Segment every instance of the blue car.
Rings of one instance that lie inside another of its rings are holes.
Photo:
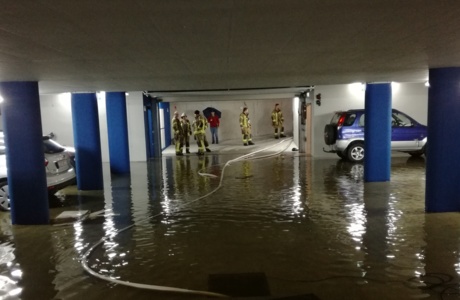
[[[353,162],[361,162],[364,158],[364,133],[365,109],[354,109],[352,110],[336,112],[329,123],[325,126],[324,135],[325,144],[329,146],[328,150],[323,148],[324,152],[335,153],[341,158],[347,159]],[[395,109],[392,109],[392,123],[391,150],[403,152],[407,153],[413,156],[419,156],[424,155],[427,141],[427,126],[421,124],[406,114]]]

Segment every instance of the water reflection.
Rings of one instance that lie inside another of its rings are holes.
[[[20,299],[16,297],[20,295],[22,291],[22,287],[19,286],[18,283],[22,278],[23,273],[20,267],[21,266],[14,262],[16,257],[14,253],[15,250],[14,245],[11,241],[0,243],[0,299]],[[1,228],[3,232],[3,230],[10,227],[2,224]],[[10,230],[6,230],[11,234],[13,233]],[[3,217],[1,220],[5,221]]]
[[[131,208],[132,207],[131,179],[130,174],[124,175],[118,175],[112,174],[111,185],[111,189],[112,193],[110,199],[113,201],[106,201],[105,214],[105,220],[103,225],[104,235],[104,241],[102,245],[107,261],[101,262],[98,267],[101,274],[108,275],[114,278],[117,278],[116,273],[117,269],[128,264],[128,262],[124,259],[126,255],[122,245],[126,239],[131,239],[133,231],[128,229],[122,238],[119,234],[119,231],[133,224]]]
[[[392,161],[392,171],[391,175],[395,182],[373,183],[366,183],[362,182],[363,165],[340,161],[336,162],[335,166],[325,164],[324,188],[331,207],[338,215],[332,216],[340,220],[342,211],[348,233],[357,251],[354,259],[359,271],[360,276],[374,280],[383,276],[391,278],[413,278],[425,273],[423,262],[423,253],[420,249],[420,245],[423,245],[423,233],[419,226],[423,224],[418,219],[414,219],[414,213],[423,214],[420,210],[423,206],[423,188],[417,189],[424,180],[424,160],[417,159],[397,158]],[[344,245],[350,244],[339,232],[337,241]],[[408,244],[408,240],[412,241],[413,245]],[[414,280],[410,281],[415,284]],[[340,248],[345,252],[344,248]]]
[[[459,248],[460,242],[460,219],[457,213],[432,213],[430,214],[425,214],[424,219],[425,223],[422,230],[425,232],[424,240],[425,244],[420,253],[419,259],[424,263],[425,275],[420,280],[431,294],[440,294],[443,299],[456,299],[460,294],[460,274],[459,270],[460,260]]]
[[[10,293],[12,292],[22,299],[34,299],[39,295],[45,299],[53,299],[56,293],[54,283],[55,272],[57,271],[54,259],[53,250],[53,240],[48,230],[43,230],[39,232],[34,232],[33,237],[29,231],[21,226],[13,226],[13,234],[15,258],[9,265],[10,274],[1,274],[5,277],[10,278],[7,286],[4,286],[6,292]],[[12,274],[20,274],[22,278],[14,278]],[[31,247],[31,237],[34,240],[33,247]],[[17,280],[17,286],[13,285]]]
[[[193,200],[214,189],[220,180],[209,176],[199,176],[198,172],[221,176],[223,157],[208,156],[166,157],[133,167],[131,177],[109,177],[104,194],[79,193],[81,208],[93,207],[104,210],[103,218],[79,222],[69,226],[12,227],[4,218],[0,225],[0,283],[6,288],[0,292],[18,294],[10,299],[36,299],[36,295],[43,295],[42,299],[117,299],[200,299],[191,296],[162,294],[109,285],[84,273],[78,260],[81,254],[104,237],[104,244],[91,257],[91,266],[99,273],[129,281],[201,290],[207,290],[207,279],[210,274],[262,272],[267,275],[272,296],[314,293],[319,299],[343,299],[343,290],[352,299],[373,299],[385,295],[386,299],[404,299],[419,298],[436,299],[454,297],[459,282],[460,264],[460,219],[457,214],[424,214],[424,160],[392,159],[391,181],[383,183],[364,183],[362,179],[363,166],[335,160],[314,160],[302,156],[285,154],[274,158],[234,162],[226,169],[222,187],[209,197],[198,201]],[[117,234],[118,230],[133,224],[137,226]]]
[[[365,229],[363,234],[362,245],[364,253],[364,263],[363,267],[369,277],[377,277],[383,272],[377,265],[386,265],[393,254],[389,249],[391,241],[389,237],[389,228],[396,220],[389,219],[389,206],[390,184],[387,182],[380,182],[376,183],[366,183],[364,186],[364,208],[363,212],[365,217]]]
[[[110,198],[113,201],[106,201],[106,211],[113,211],[109,218],[113,219],[113,224],[115,225],[115,229],[119,230],[129,225],[133,225],[132,212],[132,205],[133,207],[132,199],[131,176],[130,174],[124,175],[118,175],[112,174],[111,183],[111,191],[112,193]]]
[[[196,182],[198,189],[198,194],[200,195],[204,195],[210,192],[211,191],[210,184],[211,179],[207,176],[197,176],[197,182]],[[199,156],[197,162],[196,174],[201,173],[207,173],[207,171],[209,164],[209,156],[205,155],[206,156]]]

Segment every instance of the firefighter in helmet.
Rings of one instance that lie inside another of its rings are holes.
[[[181,122],[184,134],[184,142],[186,149],[186,153],[190,153],[190,137],[192,134],[192,127],[190,122],[188,119],[186,114],[182,112],[181,117]]]
[[[179,118],[179,113],[175,110],[174,115],[174,116],[172,120],[172,125],[174,134],[174,138],[176,155],[179,156],[183,156],[183,155],[184,133],[181,121]]]
[[[193,134],[198,146],[198,155],[204,155],[205,149],[205,144],[204,140],[205,134],[206,125],[203,118],[201,118],[200,113],[197,109],[195,112],[195,119],[193,123]]]
[[[284,119],[282,113],[282,112],[278,103],[276,103],[271,115],[272,125],[274,129],[274,135],[275,139],[279,139],[281,137],[285,137],[284,132],[284,128],[283,123]]]
[[[243,144],[244,146],[253,145],[251,133],[251,126],[249,118],[248,108],[244,107],[242,112],[239,117],[241,132],[243,136]]]
[[[206,130],[208,126],[208,122],[206,118],[205,117],[201,115],[199,110],[195,110],[195,121],[199,119],[201,121],[199,122],[203,124],[203,135],[202,133],[203,144],[206,152],[211,152],[211,150],[209,148],[209,144],[206,137]]]

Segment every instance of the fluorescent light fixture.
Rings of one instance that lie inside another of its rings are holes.
[[[353,94],[360,94],[364,92],[366,84],[359,82],[356,83],[352,83],[348,85],[348,87],[349,91]]]
[[[392,93],[393,92],[398,92],[400,88],[400,83],[396,82],[391,82]]]
[[[68,93],[64,93],[58,94],[58,102],[64,110],[68,112],[69,114],[71,111],[71,97],[72,95],[69,91]]]
[[[4,99],[0,94],[0,102],[1,104],[4,100]]]

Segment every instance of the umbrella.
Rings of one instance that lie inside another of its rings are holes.
[[[221,116],[221,112],[215,108],[211,107],[207,107],[207,108],[203,110],[203,113],[206,118],[209,118],[211,116],[211,112],[215,112],[215,115],[219,117],[220,120]]]

